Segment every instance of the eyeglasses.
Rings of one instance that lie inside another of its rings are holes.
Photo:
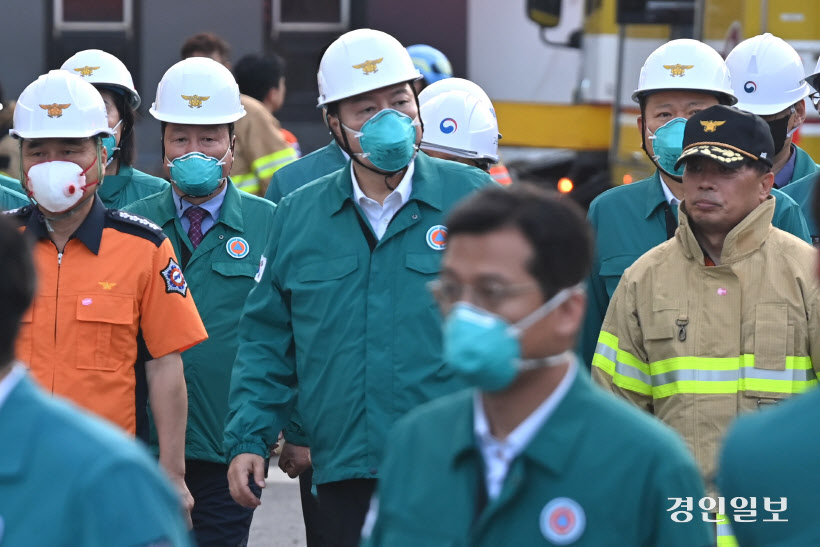
[[[818,109],[818,105],[820,104],[820,92],[817,92],[810,94],[809,97],[815,109]]]
[[[541,288],[536,282],[532,282],[517,284],[506,284],[498,282],[486,282],[476,286],[466,285],[449,280],[436,279],[427,283],[427,287],[436,301],[442,309],[448,309],[460,301],[468,301],[481,308],[488,310],[496,309],[508,298],[526,293]],[[469,296],[464,295],[469,291]]]

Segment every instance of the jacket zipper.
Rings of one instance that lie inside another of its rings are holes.
[[[55,316],[54,327],[54,342],[56,346],[57,340],[57,332],[58,318],[57,316],[59,308],[59,289],[60,277],[61,265],[63,254],[62,252],[58,252],[58,268],[56,288]]]

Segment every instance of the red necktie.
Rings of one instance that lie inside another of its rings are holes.
[[[190,220],[190,227],[188,231],[188,236],[195,250],[203,239],[202,222],[208,212],[197,206],[192,206],[185,210],[184,215]]]

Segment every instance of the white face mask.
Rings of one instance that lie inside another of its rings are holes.
[[[87,187],[85,175],[96,162],[96,160],[85,170],[75,163],[63,161],[53,161],[41,163],[33,166],[28,170],[26,186],[30,195],[38,204],[51,213],[63,213],[77,205],[83,197],[85,188]]]

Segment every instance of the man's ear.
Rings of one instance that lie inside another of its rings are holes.
[[[643,135],[645,130],[644,127],[644,123],[642,115],[639,114],[636,121],[637,125],[638,128],[641,134],[642,135]]]
[[[805,122],[807,116],[806,111],[805,100],[800,100],[795,105],[795,114],[792,125],[792,128],[796,127],[801,124]]]
[[[328,127],[335,138],[340,139],[342,138],[341,132],[342,130],[340,121],[337,116],[328,113],[326,117]]]
[[[761,202],[765,200],[770,194],[773,187],[774,182],[775,178],[774,173],[771,171],[761,176],[761,182],[762,186],[761,189],[762,195],[761,193],[762,198]]]

